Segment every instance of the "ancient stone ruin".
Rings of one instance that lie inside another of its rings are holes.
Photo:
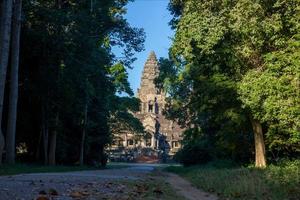
[[[128,132],[122,133],[115,137],[113,144],[110,148],[110,156],[111,160],[136,161],[142,160],[147,161],[146,157],[150,160],[164,161],[170,158],[179,150],[181,146],[182,134],[183,130],[176,122],[166,119],[163,113],[164,107],[166,103],[165,101],[166,97],[165,93],[156,87],[154,81],[159,74],[159,68],[157,59],[155,54],[152,50],[147,60],[143,69],[140,87],[137,92],[137,98],[139,98],[141,102],[140,111],[134,114],[142,123],[147,133],[141,137]]]

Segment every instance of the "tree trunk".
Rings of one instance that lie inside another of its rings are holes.
[[[59,119],[59,115],[57,114],[55,122],[55,128],[52,133],[51,132],[49,143],[50,141],[49,146],[49,162],[48,160],[49,165],[55,165],[56,163],[56,151],[57,135],[58,123]]]
[[[0,164],[2,164],[2,157],[4,145],[4,137],[2,131],[2,121],[3,109],[4,97],[5,85],[7,69],[9,55],[10,45],[11,26],[12,8],[12,0],[5,0],[7,1],[3,1],[1,13],[2,13],[0,31],[1,29],[0,48],[0,155],[1,161],[0,159]]]
[[[84,122],[81,141],[80,157],[80,165],[81,167],[84,163],[84,147],[86,134],[87,122],[87,117],[88,105],[86,101],[85,105],[84,116]]]
[[[50,136],[49,145],[49,162],[48,160],[49,165],[54,165],[56,164],[56,160],[55,155],[56,157],[55,153],[56,155],[56,144],[57,132],[55,129]]]
[[[43,127],[44,125],[42,132],[43,130],[43,139],[44,149],[43,147],[44,151],[44,164],[47,165],[48,165],[48,148],[49,134],[47,125],[44,124]]]
[[[4,1],[2,1],[4,0],[0,1],[0,11],[1,9],[0,18],[0,28],[1,26],[0,33],[0,38],[2,38],[3,29],[2,29],[4,22],[3,21],[4,7]],[[0,49],[1,47],[1,42],[0,44]]]
[[[63,8],[62,7],[62,0],[56,0],[56,7],[59,9]]]
[[[44,164],[47,165],[48,163],[48,144],[49,136],[48,131],[47,114],[47,108],[46,110],[45,105],[42,105],[42,128],[43,142],[44,160]]]
[[[40,157],[40,153],[41,143],[43,132],[44,131],[40,131],[40,132],[37,145],[36,153],[35,156],[36,154],[35,158],[36,156],[36,161],[38,161]]]
[[[93,0],[90,0],[90,11],[92,14],[93,10],[93,3],[94,5]]]
[[[4,140],[5,140],[3,135],[0,129],[0,167],[2,164],[2,158],[4,146],[5,145]]]
[[[252,126],[253,128],[255,143],[255,166],[259,168],[265,168],[266,166],[265,146],[264,141],[262,127],[259,121],[254,119],[251,119]]]
[[[17,113],[18,91],[18,81],[19,59],[20,40],[21,20],[22,0],[15,0],[14,6],[13,17],[12,37],[11,64],[10,85],[9,104],[8,121],[6,137],[6,155],[7,163],[11,164],[15,164],[15,141],[16,129]]]

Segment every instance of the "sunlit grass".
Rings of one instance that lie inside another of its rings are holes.
[[[294,162],[290,162],[276,166],[277,165],[271,165],[265,169],[256,169],[252,167],[219,168],[211,166],[198,166],[183,168],[185,167],[171,167],[167,168],[168,171],[176,173],[184,177],[190,181],[196,186],[206,191],[218,194],[221,198],[238,199],[276,200],[300,200],[300,161],[296,161]]]

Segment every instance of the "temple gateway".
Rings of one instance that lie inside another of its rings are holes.
[[[130,161],[138,160],[139,157],[148,156],[152,157],[152,159],[157,158],[157,160],[164,160],[171,157],[179,150],[181,146],[182,134],[183,130],[176,122],[166,119],[163,114],[163,110],[166,102],[165,101],[166,96],[164,92],[158,89],[155,85],[154,80],[159,74],[159,68],[157,59],[155,54],[152,50],[144,66],[140,86],[137,92],[137,98],[139,98],[141,102],[140,111],[134,114],[142,123],[147,133],[141,137],[128,132],[121,133],[114,137],[114,141],[110,149],[110,156],[111,160],[118,160],[118,159]]]

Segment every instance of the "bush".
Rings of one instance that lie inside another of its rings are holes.
[[[182,149],[180,151],[179,150],[175,156],[175,160],[181,163],[185,166],[188,166],[200,164],[204,164],[208,162],[212,159],[208,149],[203,144],[199,143],[191,143],[193,144],[188,144],[184,145]]]
[[[219,160],[214,160],[206,164],[204,167],[208,168],[223,169],[230,169],[239,167],[238,163],[236,163],[236,162],[232,160],[218,159]]]

